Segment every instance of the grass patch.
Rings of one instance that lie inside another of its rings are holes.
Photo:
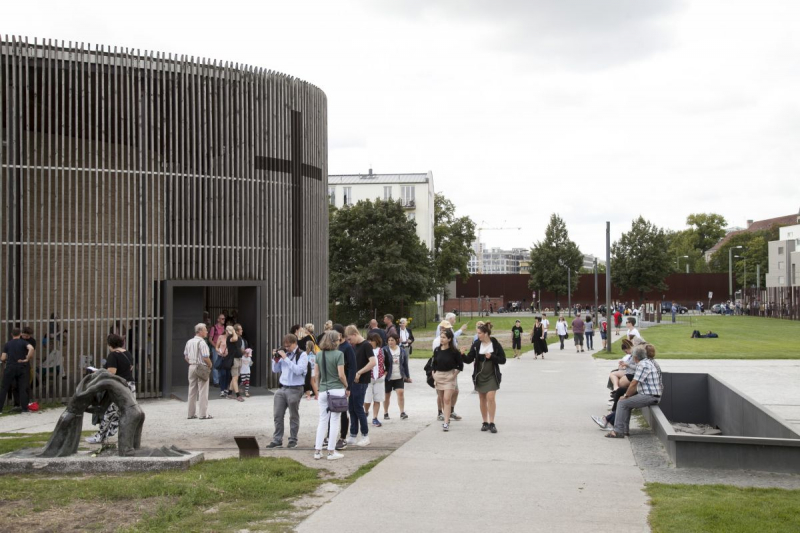
[[[6,501],[23,501],[29,512],[40,512],[78,502],[88,505],[157,498],[161,503],[154,512],[149,513],[134,525],[120,524],[126,532],[209,531],[235,531],[254,523],[267,522],[270,526],[279,527],[290,519],[287,513],[287,502],[304,494],[311,494],[322,482],[317,471],[286,458],[263,458],[244,460],[233,458],[200,463],[188,470],[155,473],[61,477],[25,476],[0,476],[0,490]]]
[[[649,520],[653,533],[691,533],[708,532],[712,533],[787,532],[800,531],[800,490],[745,488],[721,485],[670,485],[650,483],[645,486],[651,501],[651,509]]]
[[[354,482],[361,477],[368,473],[378,464],[388,456],[384,455],[373,460],[365,464],[360,467],[354,472],[339,482],[342,484],[349,484]]]
[[[693,326],[668,324],[651,327],[641,332],[643,337],[658,348],[657,357],[661,359],[800,359],[800,352],[796,339],[800,337],[800,321],[781,320],[769,318],[738,316],[695,317]],[[718,339],[690,339],[693,328],[705,333],[710,330],[720,335]],[[617,359],[622,355],[617,342],[612,353],[598,352],[593,356],[604,359]]]
[[[640,409],[635,409],[631,412],[637,421],[641,428],[650,429],[649,423],[647,421]]]
[[[42,433],[0,433],[0,455],[25,448],[40,448],[45,446],[52,433],[50,432]],[[81,435],[86,436],[92,435],[95,432],[89,431],[84,431]]]

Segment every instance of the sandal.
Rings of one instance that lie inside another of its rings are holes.
[[[236,399],[238,402],[243,402],[245,401],[243,397],[239,396],[237,396]]]
[[[619,435],[612,431],[612,432],[607,433],[604,438],[623,439],[624,437],[624,435]]]
[[[209,419],[213,419],[214,418],[210,415],[207,415],[203,417],[200,417],[200,419],[205,420]]]
[[[195,419],[199,418],[195,415],[191,416],[186,419]]]

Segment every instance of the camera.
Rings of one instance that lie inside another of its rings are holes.
[[[279,360],[281,358],[279,354],[277,352],[285,349],[282,347],[280,347],[272,350],[272,356],[275,360]]]

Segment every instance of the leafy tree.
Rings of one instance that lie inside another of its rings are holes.
[[[559,295],[564,295],[568,293],[568,268],[571,272],[571,290],[576,291],[578,283],[578,274],[583,264],[583,255],[575,242],[570,240],[564,221],[556,214],[552,214],[550,221],[546,229],[544,240],[536,243],[531,250],[531,258],[529,286],[532,290],[553,292],[557,303]]]
[[[722,239],[725,235],[726,219],[721,215],[713,213],[698,213],[696,214],[690,214],[687,218],[686,223],[691,229],[695,238],[695,246],[704,254]]]
[[[708,267],[706,263],[703,251],[698,246],[698,236],[692,228],[680,231],[675,231],[665,230],[665,234],[667,239],[669,253],[672,260],[672,267],[674,272],[685,272],[687,263],[689,264],[690,272],[694,273],[701,272],[708,272]],[[687,258],[683,256],[690,256]]]
[[[745,258],[747,269],[747,286],[756,285],[756,266],[761,265],[761,278],[760,283],[761,287],[765,287],[765,279],[768,266],[768,241],[778,240],[778,228],[753,232],[744,231],[731,235],[728,239],[712,256],[708,266],[715,272],[728,272],[728,265],[729,251],[733,246],[733,257],[739,254],[740,258],[733,258],[734,286],[740,288],[744,282],[744,276]],[[742,245],[741,249],[735,248]]]
[[[448,299],[447,286],[456,276],[461,276],[463,281],[469,278],[468,263],[473,252],[471,246],[475,239],[475,224],[468,216],[456,217],[454,204],[442,194],[436,193],[434,201],[435,212],[434,217],[434,284],[436,291],[443,294]]]
[[[669,255],[667,237],[665,231],[640,217],[632,223],[631,230],[621,236],[620,240],[612,244],[612,281],[623,292],[633,288],[639,290],[639,300],[643,300],[644,293],[656,289],[664,290],[668,288],[664,280],[671,271],[675,260]]]
[[[405,212],[397,201],[359,201],[356,205],[331,211],[329,243],[330,297],[332,302],[338,302],[346,317],[375,307],[383,312],[395,312],[399,309],[401,300],[408,303],[429,298],[433,293],[432,277],[433,273],[431,256],[426,246],[420,240],[416,233],[415,223],[407,219]]]

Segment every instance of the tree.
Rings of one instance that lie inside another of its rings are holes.
[[[672,259],[671,265],[674,272],[685,272],[687,263],[690,266],[689,271],[693,273],[702,272],[707,272],[708,268],[705,260],[703,251],[698,247],[698,236],[692,228],[680,231],[675,231],[665,230],[665,235],[667,239],[669,254]]]
[[[444,298],[448,298],[447,285],[459,275],[464,280],[469,278],[468,262],[473,252],[471,246],[475,239],[475,224],[468,216],[456,217],[454,204],[442,194],[436,193],[434,201],[434,286],[437,292],[443,294]]]
[[[397,312],[401,301],[412,302],[425,299],[433,294],[432,276],[433,272],[431,256],[427,248],[417,236],[415,223],[407,219],[405,212],[399,203],[394,201],[366,200],[349,207],[331,211],[329,243],[330,297],[332,302],[338,302],[345,312],[356,313],[370,309],[377,308],[391,312]]]
[[[663,290],[668,288],[664,280],[671,271],[674,258],[670,257],[667,239],[665,232],[640,216],[632,224],[631,230],[621,236],[620,240],[612,244],[612,281],[623,292],[633,288],[639,290],[639,300],[642,301],[645,292],[657,289]]]
[[[704,254],[721,240],[725,235],[726,219],[721,215],[713,213],[698,213],[696,214],[690,214],[687,218],[686,223],[691,229],[695,237],[695,246]]]
[[[732,256],[742,256],[738,258],[733,257],[733,271],[735,278],[735,287],[741,288],[744,282],[744,276],[745,258],[747,269],[747,286],[756,285],[756,267],[760,264],[761,270],[760,286],[765,288],[765,280],[768,262],[768,242],[778,240],[778,226],[770,229],[753,232],[743,231],[732,235],[710,258],[709,265],[712,271],[728,273],[729,250],[734,247]],[[735,247],[742,246],[741,250]]]
[[[583,264],[583,255],[576,244],[570,240],[564,221],[556,214],[552,214],[550,221],[546,229],[544,240],[536,243],[531,250],[531,258],[529,288],[539,291],[544,290],[554,292],[558,303],[558,296],[568,294],[568,268],[571,272],[571,290],[576,291],[578,282],[578,274]]]

